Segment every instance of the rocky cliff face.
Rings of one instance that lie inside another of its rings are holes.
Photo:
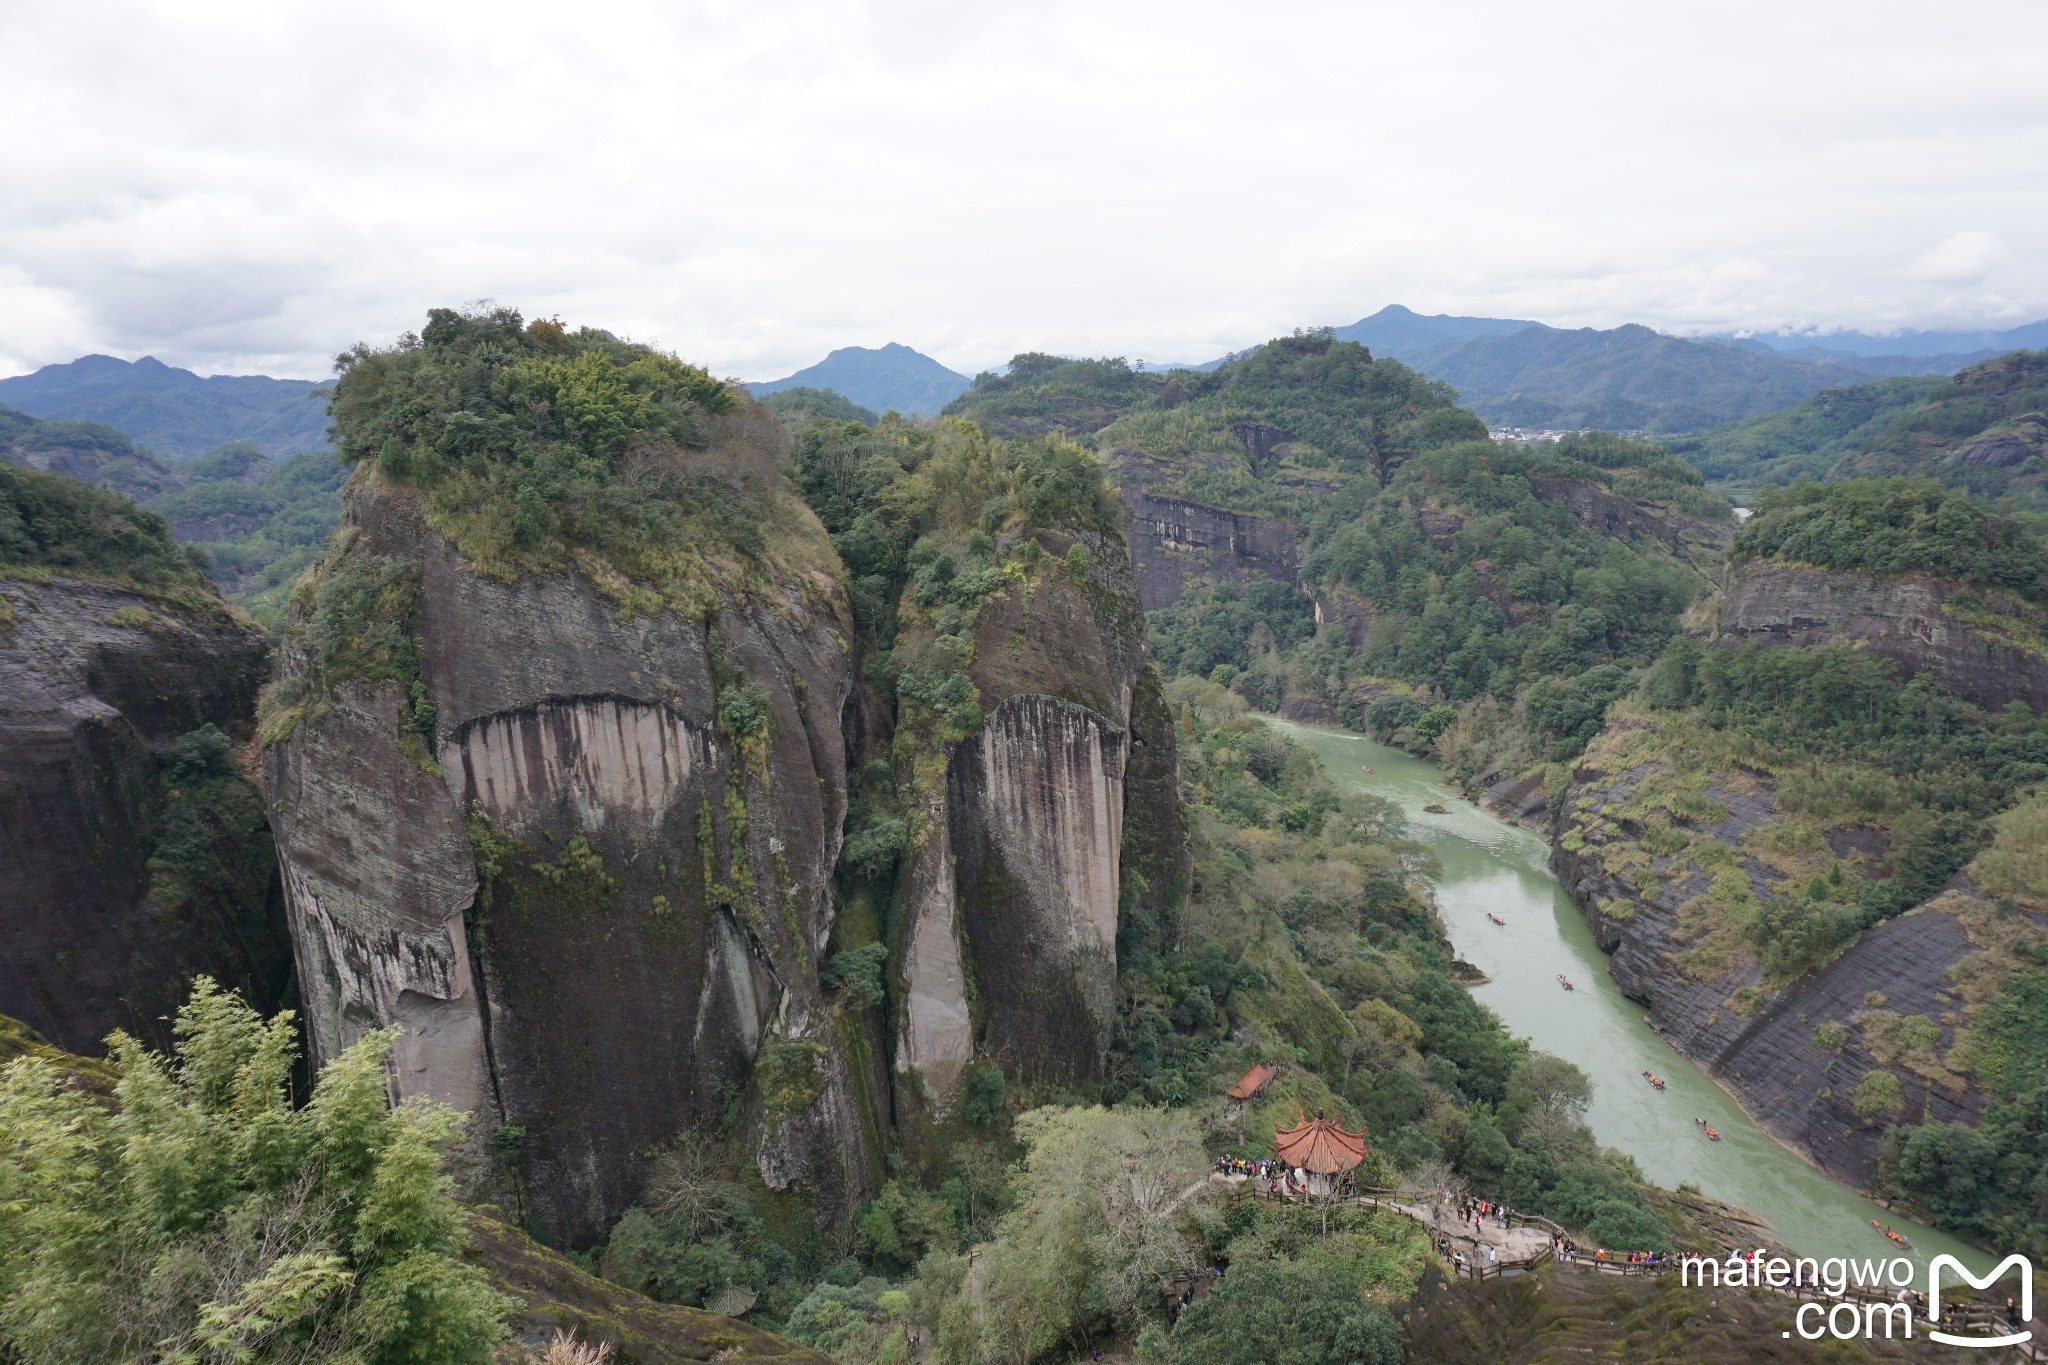
[[[1153,490],[1184,478],[1192,467],[1218,464],[1213,458],[1162,458],[1128,447],[1120,447],[1109,456],[1114,479],[1129,514],[1123,530],[1142,610],[1151,611],[1176,605],[1190,579],[1243,582],[1257,573],[1286,584],[1298,583],[1298,538],[1292,527],[1278,517],[1224,510]]]
[[[1732,570],[1719,616],[1717,642],[1728,645],[1753,642],[1784,647],[1846,641],[1894,659],[1909,674],[1930,674],[1962,698],[1992,710],[2018,699],[2037,711],[2048,708],[2048,657],[2044,657],[2038,631],[2016,629],[2016,624],[2037,619],[2040,613],[2008,602],[1988,603],[1980,591],[1921,575],[1882,579],[1867,575],[1754,559]]]
[[[1730,928],[1710,905],[1715,883],[1684,850],[1668,853],[1669,837],[1645,839],[1646,828],[1631,817],[1634,796],[1658,774],[1652,767],[1602,771],[1598,748],[1574,774],[1551,867],[1586,915],[1624,993],[1648,1006],[1651,1024],[1680,1050],[1710,1072],[1762,1126],[1834,1176],[1859,1186],[1870,1183],[1884,1126],[1896,1120],[1973,1122],[1984,1100],[1971,1081],[1930,1060],[1947,1056],[1959,1039],[1959,985],[1992,943],[1974,928],[1967,888],[1874,926],[1826,965],[1778,987],[1764,980],[1754,962],[1729,942]],[[1760,896],[1769,893],[1775,874],[1743,849],[1782,819],[1771,784],[1743,774],[1713,781],[1701,795],[1722,813],[1712,824],[1674,823],[1679,833],[1736,851],[1728,863]],[[1859,1113],[1856,1101],[1870,1072],[1887,1071],[1900,1083],[1898,1107]],[[1905,1059],[1887,1045],[1889,1020],[1919,1018],[1930,1032]]]
[[[1217,581],[1243,580],[1255,571],[1282,583],[1295,583],[1298,573],[1296,537],[1292,529],[1276,517],[1226,511],[1137,489],[1125,493],[1131,516],[1126,528],[1141,602],[1147,611],[1176,605],[1189,578],[1204,577]]]
[[[1081,1087],[1102,1078],[1113,1023],[1118,932],[1125,912],[1138,911],[1155,934],[1174,932],[1188,880],[1188,851],[1178,803],[1178,767],[1170,715],[1143,646],[1143,621],[1129,559],[1117,538],[1092,532],[1036,531],[1046,563],[1060,563],[1076,542],[1087,548],[1089,568],[1080,579],[1057,567],[1012,586],[981,610],[970,674],[979,692],[985,725],[947,755],[944,793],[925,799],[927,836],[907,867],[902,972],[907,996],[896,1059],[906,1110],[948,1105],[969,1062],[980,1055],[1022,1079]]]
[[[257,794],[228,764],[225,741],[180,771],[183,788],[172,790],[160,755],[204,725],[247,732],[268,651],[261,630],[216,600],[179,603],[97,583],[52,576],[47,582],[0,581],[0,957],[0,1012],[24,1020],[66,1050],[95,1053],[115,1026],[163,1042],[163,1018],[184,998],[191,976],[206,972],[272,1009],[289,989],[290,957],[277,901],[275,868]]]
[[[352,539],[329,575],[351,560],[417,586],[408,627],[418,642],[419,676],[323,685],[303,640],[286,651],[285,684],[303,694],[298,717],[272,721],[267,766],[314,1051],[325,1059],[374,1026],[404,1026],[394,1087],[470,1109],[533,1219],[556,1237],[587,1239],[638,1196],[645,1152],[689,1130],[707,1130],[744,1097],[756,1161],[771,1188],[805,1185],[825,1218],[845,1214],[877,1178],[878,1138],[861,1116],[879,1107],[853,1079],[816,971],[834,914],[828,886],[847,802],[841,710],[854,686],[842,597],[826,577],[794,575],[745,592],[722,586],[707,620],[620,611],[574,572],[503,582],[479,576],[423,518],[416,494],[369,479],[351,494]]]

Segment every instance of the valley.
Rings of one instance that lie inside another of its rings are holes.
[[[1870,1224],[1877,1220],[1910,1237],[1919,1265],[1938,1253],[1957,1256],[1981,1272],[1990,1262],[1983,1251],[1864,1199],[1802,1159],[1757,1125],[1726,1092],[1648,1025],[1640,1004],[1624,997],[1585,918],[1550,871],[1547,841],[1461,800],[1440,815],[1425,811],[1445,798],[1440,770],[1422,760],[1359,736],[1274,720],[1274,728],[1315,752],[1339,787],[1370,792],[1398,803],[1443,870],[1432,886],[1457,953],[1488,976],[1472,990],[1514,1033],[1584,1069],[1594,1085],[1587,1120],[1597,1138],[1630,1154],[1651,1182],[1669,1188],[1687,1187],[1736,1206],[1761,1212],[1793,1251],[1813,1256],[1891,1250]],[[1721,1134],[1720,1142],[1705,1141],[1693,1121],[1702,1117]],[[1665,1090],[1652,1089],[1642,1078],[1648,1071],[1666,1082]],[[1568,996],[1558,984],[1560,975],[1574,983]]]
[[[466,1360],[567,1324],[643,1359],[1059,1360],[1084,1347],[1191,1365],[1245,1340],[1274,1294],[1307,1303],[1305,1347],[1388,1364],[1493,1310],[1411,1222],[1348,1207],[1323,1220],[1206,1178],[1312,1113],[1356,1134],[1351,1179],[1509,1202],[1611,1252],[1726,1254],[1735,1236],[1818,1256],[1878,1254],[1876,1219],[1907,1231],[1920,1257],[2035,1246],[2048,935],[2038,785],[2048,779],[2047,553],[2029,516],[1926,480],[1842,478],[1760,493],[1747,521],[1665,445],[1594,431],[1503,443],[1446,382],[1328,331],[1297,332],[1195,371],[1029,353],[931,400],[861,403],[807,370],[761,397],[613,332],[482,307],[432,310],[418,332],[344,353],[326,410],[336,448],[277,459],[251,443],[166,462],[111,427],[0,410],[0,671],[8,828],[47,827],[0,862],[13,919],[0,985],[17,1061],[0,1074],[0,1114],[52,1154],[0,1166],[26,1197],[5,1264],[9,1342],[89,1341],[118,1357],[135,1320],[186,1340],[298,1274],[284,1339],[384,1350],[404,1287]],[[405,1191],[384,1240],[351,1230],[368,1189]],[[221,1283],[162,1277],[204,1255],[226,1258]],[[318,1204],[275,1249],[297,1189]],[[1230,1273],[1186,1306],[1163,1289]]]

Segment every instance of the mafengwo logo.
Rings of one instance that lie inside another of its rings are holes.
[[[1752,1254],[1731,1253],[1725,1262],[1705,1257],[1684,1257],[1679,1265],[1681,1286],[1759,1288],[1801,1296],[1814,1291],[1819,1297],[1798,1304],[1791,1329],[1781,1335],[1813,1342],[1830,1336],[1836,1340],[1913,1338],[1916,1319],[1912,1300],[1919,1297],[1925,1306],[1926,1337],[1942,1344],[1971,1349],[2001,1349],[2032,1341],[2033,1269],[2027,1256],[2012,1253],[1982,1278],[1972,1274],[1953,1255],[1936,1255],[1927,1268],[1927,1291],[1924,1297],[1910,1292],[1918,1280],[1914,1264],[1903,1256],[1887,1260],[1840,1258],[1791,1260],[1759,1248]],[[2002,1307],[1969,1303],[1944,1310],[1943,1271],[1980,1292],[1994,1288],[2009,1272],[2017,1272],[2018,1288]]]
[[[2033,1272],[2029,1258],[2016,1253],[2006,1258],[1981,1279],[1972,1275],[1955,1257],[1944,1254],[1935,1256],[1929,1266],[1928,1321],[1938,1323],[1941,1319],[1941,1287],[1943,1267],[1951,1269],[1960,1280],[1979,1290],[1988,1289],[2010,1269],[2017,1269],[2020,1283],[2018,1314],[2020,1323],[2031,1323],[2033,1316]],[[2027,1329],[1996,1337],[1965,1337],[1931,1329],[1928,1334],[1931,1339],[1945,1344],[1969,1348],[1999,1348],[2029,1342],[2033,1334]]]

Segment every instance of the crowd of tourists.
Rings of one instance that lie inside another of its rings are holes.
[[[1437,1220],[1440,1226],[1443,1220],[1441,1209],[1454,1207],[1460,1227],[1469,1227],[1475,1240],[1481,1238],[1483,1223],[1491,1221],[1503,1229],[1515,1226],[1517,1215],[1512,1208],[1504,1204],[1477,1198],[1465,1193],[1453,1190],[1447,1185],[1439,1184],[1438,1191],[1439,1212]]]
[[[1654,1273],[1663,1270],[1668,1262],[1667,1254],[1647,1251],[1624,1251],[1596,1248],[1587,1256],[1573,1238],[1553,1233],[1550,1240],[1552,1253],[1558,1261],[1572,1264],[1587,1262],[1597,1267],[1614,1266],[1639,1268]]]

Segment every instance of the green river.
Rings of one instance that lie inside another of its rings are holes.
[[[1817,1170],[1762,1131],[1720,1088],[1644,1023],[1644,1008],[1621,995],[1583,917],[1547,866],[1548,845],[1540,836],[1498,820],[1456,795],[1433,765],[1355,734],[1264,718],[1279,731],[1316,752],[1339,788],[1369,792],[1395,802],[1442,867],[1435,894],[1456,952],[1492,978],[1474,991],[1516,1035],[1581,1067],[1595,1087],[1587,1120],[1600,1142],[1632,1155],[1650,1182],[1670,1188],[1685,1184],[1767,1218],[1796,1255],[1866,1257],[1899,1254],[1870,1224],[1876,1218],[1912,1240],[1916,1262],[1946,1251],[1981,1273],[1996,1260],[1954,1238],[1882,1210]],[[1708,1142],[1692,1121],[1697,1115],[1721,1132],[1721,1142]],[[1641,1076],[1646,1069],[1668,1082],[1657,1092]],[[1426,812],[1431,803],[1448,808],[1447,815]],[[1576,989],[1562,990],[1560,974]]]

